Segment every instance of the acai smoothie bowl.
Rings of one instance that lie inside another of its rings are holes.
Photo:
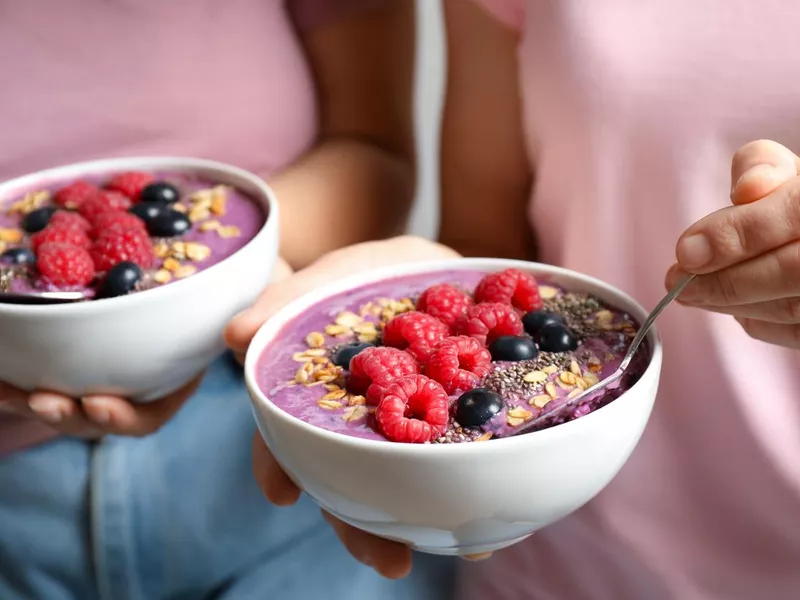
[[[608,284],[575,272],[542,264],[496,259],[457,259],[441,262],[426,262],[364,273],[307,294],[272,317],[255,336],[247,355],[245,373],[261,435],[289,475],[328,512],[357,527],[430,553],[467,555],[497,550],[574,511],[600,492],[625,464],[646,426],[655,397],[661,368],[661,344],[653,329],[618,386],[572,402],[584,391],[616,370],[647,312],[632,299]]]
[[[35,173],[0,184],[0,379],[25,390],[44,389],[76,396],[101,393],[118,394],[139,402],[157,399],[189,382],[225,350],[221,332],[230,318],[253,302],[268,281],[278,252],[277,204],[270,188],[257,175],[229,165],[201,159],[174,157],[137,157],[85,162]]]

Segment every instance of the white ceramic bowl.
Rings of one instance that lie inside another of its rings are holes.
[[[0,379],[25,390],[49,389],[77,397],[92,393],[115,393],[139,402],[156,399],[183,386],[224,351],[222,332],[229,319],[252,302],[267,283],[277,255],[278,239],[278,208],[272,191],[260,178],[244,170],[213,161],[173,157],[140,157],[85,162],[34,173],[3,183],[0,187],[0,201],[18,197],[30,190],[96,175],[104,176],[128,170],[167,171],[195,174],[223,184],[234,186],[251,195],[267,212],[266,224],[250,242],[230,257],[193,276],[155,289],[120,297],[76,304],[30,306],[0,303]]]
[[[662,348],[654,329],[648,337],[653,357],[639,381],[612,403],[579,419],[538,432],[480,443],[443,445],[402,444],[356,438],[314,427],[282,411],[257,387],[255,366],[262,352],[289,321],[323,299],[355,287],[398,276],[453,269],[494,271],[514,267],[547,277],[570,290],[590,292],[643,321],[647,312],[626,294],[598,280],[570,271],[540,264],[494,259],[459,259],[442,262],[421,263],[364,273],[319,289],[290,304],[265,323],[252,342],[246,358],[245,374],[258,426],[272,452],[290,475],[318,504],[342,520],[371,533],[409,544],[417,550],[437,554],[462,555],[498,550],[571,513],[598,494],[620,470],[638,442],[651,413],[661,370]]]

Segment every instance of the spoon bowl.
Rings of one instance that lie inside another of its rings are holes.
[[[676,299],[685,288],[696,277],[692,274],[687,276],[671,289],[648,315],[630,345],[618,368],[612,374],[596,383],[562,405],[556,411],[543,414],[522,426],[514,435],[518,435],[532,431],[542,424],[565,418],[590,397],[598,395],[620,381],[631,363],[642,342],[644,341],[659,315]]]
[[[45,292],[30,292],[26,293],[10,292],[6,292],[0,293],[0,303],[24,305],[58,304],[84,301],[88,299],[84,293],[79,291],[47,291]]]

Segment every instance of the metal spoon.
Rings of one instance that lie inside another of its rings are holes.
[[[46,292],[0,292],[0,303],[33,305],[50,304],[61,304],[82,301],[88,297],[82,292],[78,291],[48,291]]]
[[[512,435],[518,435],[526,432],[547,420],[565,416],[574,409],[585,399],[589,396],[607,388],[621,379],[624,373],[630,364],[635,354],[659,315],[684,289],[696,276],[692,274],[687,276],[673,287],[662,299],[650,313],[632,341],[618,368],[612,374],[588,388],[581,393],[553,411],[541,415],[525,424]]]

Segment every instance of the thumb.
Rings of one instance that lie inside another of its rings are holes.
[[[765,197],[787,181],[797,176],[800,169],[800,160],[794,153],[784,146],[771,140],[758,140],[742,146],[735,154],[732,162],[731,175],[732,188],[731,197],[733,204],[737,205],[750,203]]]
[[[256,331],[267,318],[293,297],[291,290],[294,279],[292,269],[286,261],[279,257],[274,266],[270,284],[263,290],[252,306],[242,311],[232,318],[226,327],[223,335],[227,346],[237,354],[243,354]]]
[[[347,276],[353,273],[353,261],[338,260],[342,252],[353,254],[358,258],[360,246],[352,246],[342,251],[332,252],[311,265],[287,277],[269,285],[261,294],[252,306],[236,315],[227,326],[224,334],[226,344],[235,353],[245,353],[253,337],[264,322],[279,310],[297,298],[325,284]]]

